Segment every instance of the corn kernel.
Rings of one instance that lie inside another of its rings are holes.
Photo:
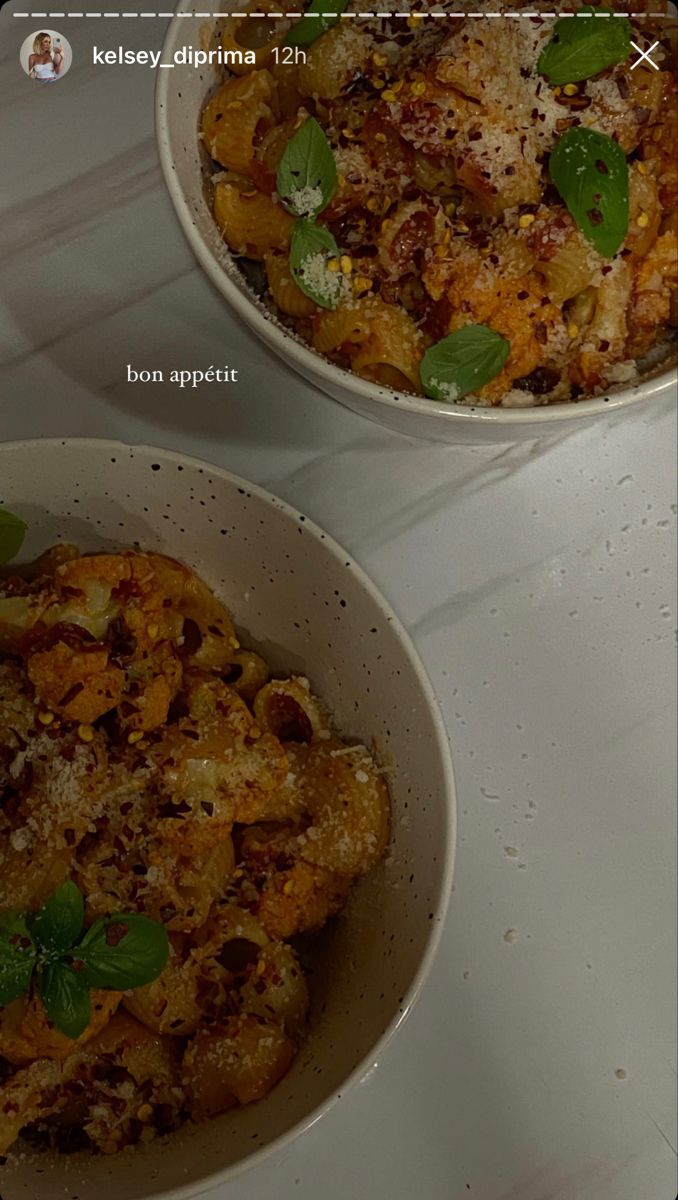
[[[341,132],[347,139],[351,140],[355,138],[355,134],[353,130],[349,127],[344,127]]]
[[[370,212],[375,213],[379,210],[379,203],[375,197],[370,197],[367,201],[366,207]]]
[[[258,977],[265,973],[266,967],[266,963],[263,958],[259,958],[256,968],[255,973]]]
[[[153,1108],[150,1104],[146,1103],[141,1105],[136,1114],[138,1119],[143,1122],[149,1121],[153,1114]]]
[[[579,330],[579,326],[573,322],[567,325],[567,334],[570,339],[574,339],[578,336]]]
[[[89,743],[94,740],[95,733],[91,725],[81,724],[78,728],[78,737],[84,742]]]
[[[353,270],[353,263],[350,256],[343,254],[340,259],[340,265],[342,273],[346,276],[351,274]]]
[[[289,895],[293,892],[294,888],[294,884],[292,880],[288,880],[283,887],[283,892],[285,895]]]
[[[387,136],[382,132],[377,132],[375,135],[375,141],[382,144],[387,142]]]
[[[329,272],[336,273],[339,271],[340,264],[338,258],[330,258],[327,262],[327,268]]]
[[[159,625],[155,623],[148,624],[147,631],[146,631],[148,636],[151,640],[155,640],[158,636],[159,632]]]
[[[421,81],[416,81],[412,86],[411,91],[414,96],[419,96],[423,95],[426,91],[426,86],[425,82]]]
[[[464,222],[459,222],[456,227],[458,231],[462,233],[466,233],[470,232],[469,226]]]
[[[373,87],[377,90],[381,90],[385,88],[386,82],[383,78],[379,77],[373,77],[370,81]]]
[[[445,258],[446,254],[446,248],[443,244],[438,244],[435,249],[435,257],[439,259]]]
[[[573,96],[578,94],[578,86],[573,83],[567,83],[563,89],[563,93],[567,96]]]
[[[339,174],[337,180],[339,188],[340,187],[344,187],[346,184],[346,178],[343,174]]]
[[[535,215],[533,214],[527,213],[520,216],[518,222],[519,227],[524,229],[529,227],[535,220]]]
[[[646,228],[649,223],[649,217],[647,213],[641,212],[637,218],[636,223],[640,228]]]
[[[128,736],[128,744],[133,745],[141,741],[143,736],[143,732],[139,730],[130,732]]]
[[[396,94],[392,88],[388,88],[382,92],[382,97],[385,101],[390,102],[395,102],[397,98]]]
[[[54,713],[49,711],[45,711],[38,714],[38,719],[42,725],[47,726],[51,725],[55,718]]]
[[[377,51],[375,51],[372,56],[374,64],[378,67],[383,67],[387,65],[389,60],[387,55],[384,54]]]
[[[456,202],[450,201],[445,205],[444,210],[446,216],[451,217],[453,216],[456,210]]]
[[[372,286],[373,286],[372,281],[369,277],[362,275],[356,275],[353,279],[353,290],[356,294],[371,290]]]
[[[407,26],[411,29],[416,28],[419,23],[424,19],[422,14],[415,13],[409,16],[407,20]]]
[[[556,86],[553,90],[553,94],[556,98],[562,94],[562,90],[560,86]]]
[[[399,93],[402,89],[404,85],[404,79],[399,79],[392,84],[392,92]]]
[[[137,743],[137,750],[143,751],[149,748],[150,743],[146,740],[142,740]]]
[[[645,163],[639,161],[636,165],[639,173],[643,176],[647,176],[647,168]]]

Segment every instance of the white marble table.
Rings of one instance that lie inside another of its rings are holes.
[[[475,449],[411,442],[360,420],[290,375],[236,324],[192,260],[163,189],[154,146],[151,70],[88,66],[92,44],[159,48],[165,22],[64,20],[55,24],[73,43],[76,65],[56,89],[35,87],[18,69],[18,45],[28,33],[55,22],[15,20],[7,4],[0,14],[0,439],[60,435],[106,436],[182,449],[234,469],[294,502],[346,544],[392,601],[414,636],[442,702],[456,759],[460,820],[456,884],[443,945],[425,993],[376,1071],[303,1138],[227,1188],[229,1200],[341,1200],[348,1195],[388,1200],[672,1200],[676,1193],[675,902],[675,569],[674,422],[670,406],[651,407],[615,425],[562,434],[543,444]],[[125,383],[126,363],[148,368],[237,366],[240,383],[188,392]]]

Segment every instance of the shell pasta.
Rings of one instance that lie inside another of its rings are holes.
[[[528,406],[582,399],[638,378],[646,355],[671,336],[678,287],[676,57],[675,19],[658,16],[657,5],[637,5],[625,26],[639,45],[657,43],[653,62],[631,67],[630,48],[564,85],[552,81],[542,63],[559,19],[552,6],[541,2],[516,21],[494,0],[485,7],[494,20],[474,19],[449,0],[437,6],[438,21],[370,14],[351,0],[346,16],[315,36],[301,36],[302,53],[286,60],[281,52],[301,15],[287,4],[256,33],[257,51],[249,65],[240,64],[202,110],[202,144],[217,171],[212,210],[226,243],[236,255],[263,262],[263,297],[272,315],[332,362],[378,385],[434,397],[421,364],[430,349],[469,326],[486,325],[508,345],[504,363],[475,389],[451,390],[442,399],[476,405]],[[289,270],[292,217],[277,189],[276,171],[290,142],[311,117],[320,124],[336,164],[336,188],[317,218],[333,239],[339,253],[327,266],[342,277],[334,305]],[[571,132],[594,131],[624,155],[630,202],[615,253],[604,251],[556,185],[551,160],[555,147]],[[220,30],[224,48],[232,47],[244,20],[230,18]]]
[[[389,833],[389,794],[380,771],[366,747],[346,744],[335,733],[330,714],[303,677],[275,678],[263,656],[240,645],[226,607],[191,570],[170,558],[137,550],[81,556],[73,548],[45,557],[38,568],[0,581],[0,1156],[16,1145],[112,1153],[193,1120],[197,1122],[265,1097],[288,1070],[304,1039],[310,1002],[309,983],[289,939],[298,933],[313,934],[341,909],[354,882],[371,870],[386,849]],[[88,981],[89,1008],[76,1033],[57,1022],[45,989],[46,965],[15,987],[15,947],[29,945],[49,904],[74,884],[81,897],[83,937],[63,966],[75,980],[90,960],[77,954],[100,926],[114,931],[106,946],[117,946],[121,921],[155,923],[168,949],[156,972],[132,984]]]

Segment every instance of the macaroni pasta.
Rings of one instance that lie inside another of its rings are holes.
[[[637,364],[675,321],[677,249],[675,22],[633,17],[632,34],[640,44],[660,42],[653,56],[660,69],[621,62],[575,84],[552,86],[536,67],[554,30],[555,14],[540,17],[425,21],[362,17],[339,22],[305,46],[302,61],[286,62],[279,52],[294,21],[234,17],[221,24],[224,48],[257,42],[256,66],[239,66],[202,112],[202,140],[209,157],[225,171],[216,187],[213,213],[226,241],[234,253],[263,262],[271,310],[321,354],[368,380],[420,394],[420,364],[427,347],[470,324],[487,324],[511,344],[508,358],[498,375],[462,403],[526,405],[563,401],[602,392],[637,375]],[[331,146],[339,176],[336,192],[320,217],[340,248],[346,285],[338,308],[329,312],[300,291],[286,269],[292,220],[276,193],[276,170],[289,140],[311,115],[318,120]],[[548,159],[558,138],[577,126],[597,130],[616,141],[629,160],[631,201],[629,231],[617,255],[608,260],[583,236],[549,178]],[[224,114],[215,134],[215,112]]]
[[[174,559],[140,551],[84,556],[64,547],[43,558],[34,574],[0,580],[0,917],[37,910],[68,879],[77,885],[85,900],[85,924],[120,913],[141,913],[166,926],[171,953],[159,977],[130,991],[92,990],[90,1025],[74,1040],[54,1027],[35,983],[0,1010],[0,1154],[6,1153],[19,1136],[64,1150],[84,1147],[107,1153],[171,1130],[187,1118],[199,1120],[264,1097],[288,1070],[303,1039],[309,1005],[308,984],[289,938],[316,931],[342,907],[352,884],[379,860],[388,842],[389,797],[381,774],[366,747],[346,745],[333,732],[331,718],[304,678],[273,678],[263,657],[240,646],[228,611],[196,575]]]

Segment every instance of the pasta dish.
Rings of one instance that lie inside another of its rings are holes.
[[[329,360],[374,383],[448,402],[484,405],[526,406],[576,400],[637,379],[645,359],[675,325],[678,264],[675,22],[659,17],[609,17],[610,10],[581,9],[577,16],[507,16],[497,3],[485,5],[489,18],[450,17],[454,4],[435,5],[445,19],[360,16],[358,3],[337,3],[335,20],[306,14],[296,19],[234,16],[219,22],[218,37],[227,75],[203,108],[200,127],[215,221],[233,254],[261,264],[260,292],[271,313]],[[653,44],[652,63],[634,59]]]
[[[0,1156],[17,1140],[65,1151],[88,1149],[108,1153],[264,1097],[287,1072],[304,1037],[310,991],[295,938],[318,931],[345,903],[352,884],[379,860],[388,842],[389,796],[381,773],[365,745],[348,745],[337,736],[327,712],[304,677],[273,678],[262,656],[241,646],[225,606],[191,570],[168,557],[136,550],[84,556],[64,544],[46,553],[29,572],[0,578]]]

